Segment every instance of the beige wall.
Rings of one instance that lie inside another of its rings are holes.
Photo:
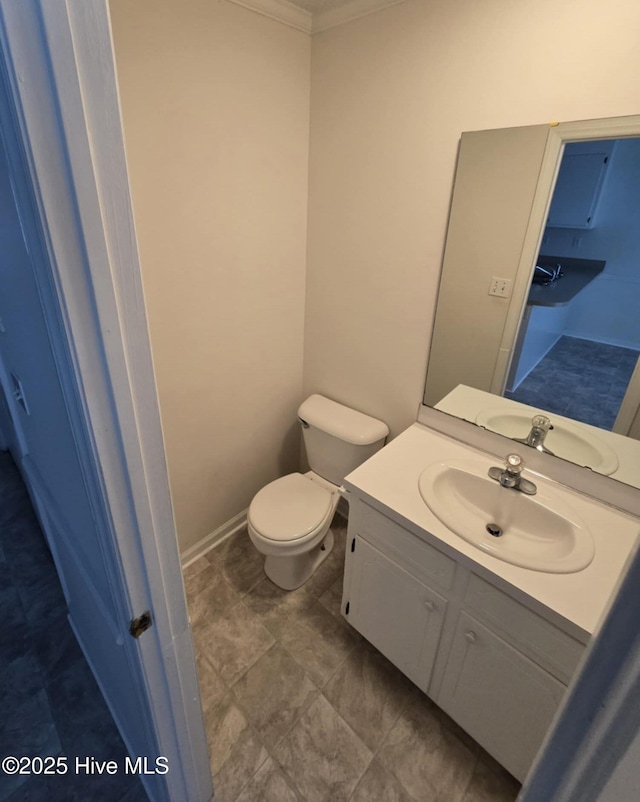
[[[297,466],[298,436],[293,423],[296,406],[308,392],[318,391],[386,420],[395,435],[413,421],[422,393],[458,143],[462,131],[637,113],[640,7],[635,0],[555,2],[548,0],[414,0],[310,37],[223,0],[110,0],[134,204],[173,497],[183,550],[243,510],[261,484]],[[309,115],[310,47],[312,52],[310,154]],[[307,163],[309,186],[307,247]]]
[[[293,422],[301,399],[308,161],[310,37],[230,3],[199,0],[114,0],[110,4],[132,193],[173,500],[181,550],[186,549],[242,511],[262,484],[298,466],[298,433]]]
[[[385,419],[395,435],[414,420],[421,397],[460,132],[568,120],[636,114],[639,110],[636,76],[640,73],[640,50],[637,46],[640,6],[635,0],[557,2],[550,0],[485,0],[412,0],[313,37],[308,265],[305,341],[305,392],[320,391]]]

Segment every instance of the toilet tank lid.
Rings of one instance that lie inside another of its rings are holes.
[[[377,419],[352,409],[318,394],[314,394],[304,401],[298,409],[298,417],[310,425],[351,444],[368,445],[385,439],[389,433],[389,429],[385,423]]]

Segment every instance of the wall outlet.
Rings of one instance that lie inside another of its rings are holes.
[[[505,298],[510,297],[512,280],[510,279],[496,277],[492,277],[491,280],[488,292],[489,295]]]

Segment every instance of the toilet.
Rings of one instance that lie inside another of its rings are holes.
[[[251,502],[247,517],[249,535],[256,549],[265,556],[264,572],[273,583],[285,590],[292,590],[304,584],[330,554],[333,547],[333,534],[330,527],[340,496],[347,493],[341,485],[344,477],[381,448],[389,432],[385,423],[315,393],[300,405],[297,417],[303,429],[303,435],[310,471],[304,474],[292,473],[271,482],[258,492]]]

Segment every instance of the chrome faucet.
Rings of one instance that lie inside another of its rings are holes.
[[[535,484],[521,476],[524,465],[522,458],[517,454],[509,454],[506,458],[504,468],[497,467],[490,467],[488,473],[489,477],[499,482],[502,487],[518,490],[528,495],[533,495],[537,492],[537,488]]]
[[[549,430],[553,428],[550,419],[543,415],[535,415],[532,419],[532,428],[526,438],[514,438],[515,441],[522,443],[535,448],[540,451],[547,454],[554,455],[543,443]]]

